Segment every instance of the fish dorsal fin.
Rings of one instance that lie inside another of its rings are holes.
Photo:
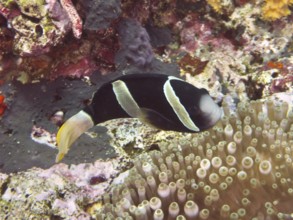
[[[121,80],[117,80],[112,83],[114,93],[119,104],[126,113],[130,116],[134,118],[138,118],[140,114],[140,109],[138,105],[134,99],[133,98],[125,83]]]
[[[194,123],[190,117],[189,114],[185,108],[180,101],[172,87],[170,81],[173,80],[180,80],[180,79],[173,77],[169,77],[165,84],[163,88],[165,96],[167,100],[176,114],[178,118],[184,126],[190,130],[197,132],[201,131],[199,129]]]

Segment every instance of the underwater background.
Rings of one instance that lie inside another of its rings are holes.
[[[140,1],[130,0],[58,0],[0,0],[0,219],[173,219],[293,219],[293,124],[293,14],[293,0],[144,0]],[[54,163],[57,152],[56,133],[63,122],[90,103],[92,95],[98,88],[118,76],[144,73],[159,73],[178,77],[199,88],[205,88],[214,100],[223,110],[224,116],[211,128],[198,134],[157,130],[134,119],[121,119],[108,121],[97,126],[79,138],[61,163]]]

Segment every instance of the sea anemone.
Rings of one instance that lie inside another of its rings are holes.
[[[224,102],[223,107],[225,115],[213,128],[202,133],[187,135],[182,139],[160,146],[160,151],[152,151],[143,155],[135,161],[135,165],[130,171],[123,184],[113,185],[111,191],[102,198],[104,205],[90,214],[99,219],[245,219],[283,219],[292,217],[293,187],[291,176],[293,169],[292,157],[293,153],[293,112],[288,103],[278,101],[269,100],[265,101],[252,101],[248,103],[239,103],[235,112],[229,109]]]

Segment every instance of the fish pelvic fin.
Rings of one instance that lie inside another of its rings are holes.
[[[139,116],[138,119],[142,122],[156,129],[165,130],[176,130],[176,126],[172,121],[165,117],[161,114],[151,109],[145,108],[140,108]]]

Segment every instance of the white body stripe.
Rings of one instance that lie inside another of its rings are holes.
[[[170,83],[171,80],[182,80],[175,77],[169,77],[165,84],[164,85],[164,93],[167,100],[173,109],[179,119],[184,126],[189,129],[196,132],[199,132],[200,130],[194,123],[190,117],[184,106],[181,103],[179,99],[176,95]]]
[[[185,81],[181,79],[174,76],[168,76],[168,81],[170,80],[174,80]]]
[[[125,112],[130,116],[134,118],[138,118],[140,116],[140,112],[141,112],[139,107],[135,100],[133,98],[125,83],[123,81],[119,80],[116,81],[112,83],[113,87],[114,93],[118,102]]]

